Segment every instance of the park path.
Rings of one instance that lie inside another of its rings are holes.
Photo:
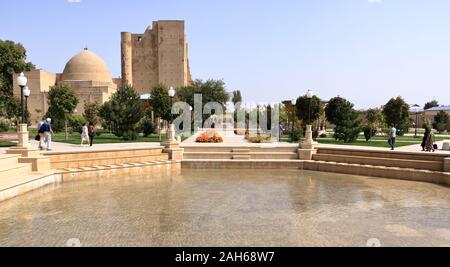
[[[157,147],[161,145],[157,142],[153,143],[148,142],[134,143],[121,143],[101,144],[97,144],[92,147],[55,142],[52,143],[53,148],[53,152],[98,151],[116,149],[127,149],[153,147]],[[282,143],[258,144],[253,144],[249,143],[241,136],[225,135],[224,143],[220,144],[213,144],[216,146],[268,146],[297,146],[296,144]],[[343,145],[321,144],[320,147],[325,148],[337,148],[363,150],[391,151],[387,148],[371,147]],[[415,144],[413,145],[397,148],[396,151],[426,153],[428,152],[422,152],[419,144]],[[194,142],[196,137],[195,135],[184,142],[183,145],[193,146],[200,145]],[[448,154],[450,157],[450,151],[437,150],[435,153],[442,154]],[[38,142],[31,140],[31,147],[38,148]],[[7,148],[0,148],[0,155],[6,152]],[[444,141],[441,141],[436,144],[441,148]],[[211,145],[209,144],[199,144],[202,145]]]

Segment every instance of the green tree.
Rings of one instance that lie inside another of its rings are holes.
[[[391,99],[383,108],[383,114],[386,122],[388,126],[392,126],[396,127],[398,131],[398,135],[401,136],[408,132],[409,128],[411,124],[409,116],[409,112],[410,106],[404,101],[402,97],[399,97]]]
[[[99,121],[98,115],[99,117],[100,106],[97,102],[89,103],[90,102],[85,102],[84,107],[84,112],[83,116],[85,119],[87,123],[91,123],[95,125],[97,125]]]
[[[335,130],[334,136],[336,140],[341,140],[345,142],[349,142],[353,141],[357,139],[361,130],[359,116],[358,112],[354,109],[354,105],[346,99],[340,97],[336,97],[331,99],[325,109],[325,114],[328,121],[336,125]]]
[[[433,100],[429,102],[427,102],[424,106],[424,110],[425,110],[435,107],[439,107],[439,104],[437,100]]]
[[[139,125],[140,132],[142,132],[145,138],[146,137],[147,137],[155,132],[156,128],[155,124],[153,122],[150,117],[146,115],[146,116],[143,117],[140,122]]]
[[[87,123],[88,123],[85,117],[81,115],[77,114],[72,114],[67,117],[68,125],[72,131],[73,132],[82,133],[82,126]]]
[[[370,109],[365,112],[365,118],[364,135],[367,141],[371,140],[377,133],[379,129],[383,127],[384,120],[382,110],[380,109]]]
[[[382,110],[378,108],[374,108],[376,109],[371,109],[367,110],[365,115],[366,123],[372,125],[373,125],[377,128],[381,127],[383,123],[384,119]]]
[[[202,94],[202,104],[203,106],[210,102],[216,102],[221,104],[225,108],[226,103],[230,100],[230,96],[225,87],[225,83],[221,80],[215,80],[211,79],[204,81],[197,79],[189,86],[183,87],[177,90],[177,100],[183,101],[194,107],[194,94]]]
[[[164,85],[159,84],[153,87],[151,93],[151,101],[150,99],[151,106],[156,117],[157,117],[163,120],[170,121],[171,117],[171,113],[170,98],[168,94],[168,88]]]
[[[433,128],[437,130],[440,134],[441,133],[447,130],[450,126],[449,117],[447,113],[443,111],[440,111],[434,118]]]
[[[311,124],[315,121],[320,118],[320,117],[323,113],[324,110],[323,105],[321,99],[314,95],[312,99],[308,99],[306,95],[301,97],[300,96],[297,100],[296,105],[296,111],[297,109],[296,115],[299,119],[303,121],[303,124],[307,123],[307,125]]]
[[[116,93],[112,95],[111,99],[102,106],[99,113],[105,123],[110,127],[115,135],[121,137],[125,140],[136,140],[138,136],[138,125],[143,116],[143,113],[141,108],[140,97],[134,89],[134,88],[128,85],[124,85],[119,88]]]
[[[238,104],[236,103],[241,103],[242,101],[242,96],[240,91],[238,89],[237,91],[233,91],[233,94],[232,101],[235,107]]]
[[[204,81],[197,79],[190,86],[182,87],[177,90],[177,100],[185,102],[194,108],[194,94],[202,94],[202,106],[204,107],[207,103],[211,102],[215,102],[220,104],[225,112],[226,104],[230,99],[230,96],[225,87],[225,83],[221,80],[217,80],[211,79]],[[203,120],[205,120],[211,116],[209,115],[203,115]]]
[[[26,62],[26,50],[22,44],[7,40],[0,40],[0,102],[6,103],[6,111],[9,118],[16,118],[20,116],[20,109],[18,110],[10,106],[8,102],[16,101],[13,97],[13,75],[17,73],[34,70],[35,66],[30,62]]]
[[[66,85],[56,85],[51,88],[48,94],[48,103],[49,107],[46,116],[52,119],[52,126],[55,131],[60,131],[64,129],[65,122],[68,118],[74,111],[79,102],[79,100],[72,88]]]

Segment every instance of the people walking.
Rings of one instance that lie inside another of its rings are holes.
[[[392,126],[389,133],[389,138],[388,142],[391,148],[391,150],[395,150],[396,141],[397,131],[397,130],[393,124]]]
[[[435,152],[435,144],[434,146],[435,138],[434,134],[430,129],[430,131],[427,137],[426,142],[426,151],[429,152]]]
[[[44,118],[38,123],[37,128],[37,130],[39,138],[39,147],[38,145],[39,150],[43,150],[44,148],[45,143],[44,142],[44,132],[42,128],[45,122],[45,118]]]
[[[52,150],[52,146],[51,148],[52,142],[52,136],[53,132],[51,124],[51,119],[49,118],[47,118],[41,128],[41,131],[43,131],[45,146],[48,151]]]
[[[86,142],[87,145],[91,144],[90,143],[90,138],[88,132],[88,128],[86,123],[84,123],[82,127],[81,140],[81,145],[82,147],[85,142]]]
[[[421,145],[422,149],[422,151],[426,151],[426,145],[429,134],[431,131],[431,129],[427,127],[426,126],[425,131],[422,141]]]
[[[93,123],[89,123],[88,132],[90,143],[91,148],[93,146],[93,142],[95,135],[95,127]]]

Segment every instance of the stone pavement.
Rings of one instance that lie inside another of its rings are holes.
[[[93,151],[114,149],[137,148],[151,147],[160,146],[160,143],[140,142],[142,143],[123,143],[101,144],[96,144],[92,147],[54,142],[52,144],[53,148],[53,152],[86,151]],[[263,146],[267,147],[274,146],[298,146],[297,144],[281,143],[255,144],[248,143],[243,137],[239,136],[232,138],[225,138],[226,142],[219,144],[199,144],[195,143],[195,135],[187,140],[181,145],[186,146],[192,146],[196,145],[203,146],[250,146],[248,147],[257,146]],[[387,148],[371,147],[345,145],[341,145],[323,144],[319,146],[325,148],[337,148],[361,150],[368,150],[391,151]],[[414,143],[414,145],[397,148],[396,151],[427,153],[429,152],[422,152],[420,145]],[[450,157],[450,151],[437,150],[435,153],[442,154],[448,154]],[[32,139],[31,143],[31,147],[38,147],[38,143]],[[7,148],[0,148],[0,155],[6,152]],[[444,141],[437,142],[440,149]]]
[[[129,143],[122,143],[100,144],[96,144],[92,147],[86,146],[87,145],[82,146],[78,145],[70,144],[56,142],[52,142],[52,152],[67,152],[90,151],[101,151],[105,150],[124,149],[142,148],[149,147],[157,147],[161,144],[156,142],[154,143],[149,142]],[[31,148],[38,148],[38,142],[34,141],[35,140],[30,140]],[[4,153],[9,148],[0,148],[0,154]]]

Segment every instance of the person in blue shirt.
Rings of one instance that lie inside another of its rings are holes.
[[[51,120],[49,117],[42,126],[41,129],[42,132],[43,130],[44,138],[45,145],[47,150],[52,150],[51,147],[51,141],[53,132],[51,124]]]
[[[390,131],[389,135],[389,139],[388,142],[391,148],[391,150],[395,150],[396,141],[397,131],[397,130],[394,125],[392,125]]]

